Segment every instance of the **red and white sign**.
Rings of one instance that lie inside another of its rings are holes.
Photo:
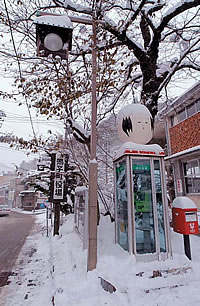
[[[177,181],[177,191],[178,193],[182,193],[183,191],[182,185],[182,181],[183,180],[179,179]]]

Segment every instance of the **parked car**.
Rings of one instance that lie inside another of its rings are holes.
[[[9,215],[10,213],[10,207],[9,209],[8,205],[0,205],[0,216]]]

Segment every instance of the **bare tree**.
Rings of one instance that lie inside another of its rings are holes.
[[[70,1],[54,0],[55,6],[60,7],[60,13],[83,15],[89,18],[96,17],[98,28],[98,72],[97,85],[98,107],[98,120],[102,119],[116,107],[125,100],[137,99],[148,107],[154,118],[158,109],[158,102],[166,100],[167,89],[174,80],[190,77],[196,72],[200,70],[199,59],[200,36],[199,23],[199,0],[175,1],[145,0],[137,1],[133,0],[115,1],[100,0],[92,1],[83,0],[77,1]],[[83,25],[75,25],[74,34],[74,43],[68,64],[51,58],[39,60],[35,55],[35,45],[34,28],[30,20],[38,8],[47,8],[44,1],[32,1],[30,6],[20,2],[16,5],[9,1],[6,9],[2,4],[2,19],[4,23],[3,30],[9,32],[17,33],[17,52],[13,58],[13,52],[1,47],[0,52],[3,58],[9,58],[10,65],[16,57],[20,61],[24,78],[19,78],[17,85],[22,87],[23,94],[28,96],[32,106],[38,108],[41,113],[48,115],[58,115],[73,120],[82,117],[83,126],[86,130],[90,128],[90,113],[89,109],[91,84],[91,28]],[[82,133],[81,138],[88,143],[88,139]],[[57,11],[51,7],[51,11]]]
[[[116,89],[117,96],[121,95],[121,91],[130,90],[134,90],[134,86],[138,84],[140,88],[140,97],[141,103],[145,104],[150,110],[153,116],[156,116],[158,102],[162,92],[170,83],[179,72],[182,71],[181,77],[190,75],[194,72],[200,70],[199,59],[200,35],[199,20],[199,9],[200,1],[196,0],[182,1],[163,1],[157,0],[149,1],[145,0],[137,1],[133,0],[121,1],[108,1],[104,0],[94,1],[79,1],[75,4],[71,1],[54,0],[55,4],[77,13],[83,13],[90,16],[96,17],[100,27],[112,35],[110,40],[105,41],[104,49],[107,44],[114,45],[119,45],[117,55],[125,48],[126,52],[119,64],[127,65],[119,85]],[[100,48],[103,47],[102,40]]]
[[[154,119],[158,110],[158,103],[168,101],[168,90],[174,81],[195,77],[200,68],[200,57],[199,53],[200,45],[200,0],[118,0],[67,0],[54,0],[54,5],[50,6],[43,0],[34,0],[30,2],[3,0],[0,5],[1,12],[0,17],[1,22],[0,31],[4,42],[0,47],[1,72],[14,77],[16,89],[15,96],[17,103],[26,103],[28,107],[33,107],[48,117],[56,116],[71,126],[74,137],[84,146],[86,162],[90,141],[91,117],[91,78],[92,70],[91,63],[92,35],[91,26],[74,24],[73,39],[73,47],[67,63],[57,58],[36,58],[35,35],[35,29],[32,23],[38,9],[45,10],[56,13],[94,18],[97,23],[97,105],[98,115],[97,124],[125,103],[132,101],[139,101],[147,106]],[[5,98],[12,98],[11,94]]]

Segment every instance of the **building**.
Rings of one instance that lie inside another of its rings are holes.
[[[10,203],[9,202],[9,188],[11,180],[15,179],[16,177],[16,175],[12,173],[8,173],[6,174],[2,174],[4,175],[0,176],[0,205],[4,204],[9,205],[10,208],[12,208],[12,204]]]
[[[21,198],[21,206],[23,210],[29,211],[41,209],[46,207],[46,202],[47,204],[48,199],[44,194],[39,191],[31,190],[22,190],[19,195]]]
[[[167,165],[172,165],[175,187],[175,196],[186,196],[192,199],[196,204],[200,212],[200,81],[190,89],[171,103],[161,110],[159,115],[161,119],[164,119],[166,124],[166,134],[168,155],[165,159]]]
[[[20,192],[24,189],[24,184],[22,183],[22,179],[18,177],[11,179],[9,184],[8,193],[8,203],[9,207],[16,208],[21,208],[21,197],[19,196]]]

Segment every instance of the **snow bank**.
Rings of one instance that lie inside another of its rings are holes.
[[[82,242],[74,227],[73,221],[74,215],[68,215],[64,220],[59,237],[46,237],[43,227],[46,221],[44,215],[35,216],[37,222],[35,231],[27,240],[19,257],[15,270],[19,274],[10,278],[11,283],[2,289],[4,294],[0,296],[2,305],[7,306],[42,306],[47,305],[64,306],[68,305],[73,306],[98,306],[109,305],[120,306],[147,306],[167,306],[173,304],[173,306],[200,304],[199,288],[200,282],[199,272],[200,270],[199,255],[200,249],[199,236],[190,236],[193,261],[189,261],[184,254],[183,241],[182,235],[175,233],[171,230],[173,245],[173,260],[160,261],[156,261],[149,263],[136,263],[134,256],[125,251],[114,242],[114,223],[111,223],[109,217],[101,217],[101,221],[98,230],[98,260],[96,269],[87,273],[87,252],[82,250]],[[111,294],[103,289],[100,282],[100,277],[109,282],[116,288],[115,292]],[[27,252],[34,248],[35,250],[31,257],[27,257]],[[155,277],[155,272],[159,271],[159,276]]]

